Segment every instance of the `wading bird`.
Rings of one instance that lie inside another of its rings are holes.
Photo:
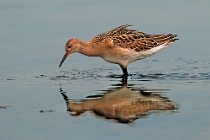
[[[100,57],[104,59],[106,61],[111,63],[118,64],[121,68],[123,72],[123,81],[127,83],[128,71],[127,73],[127,68],[128,64],[134,62],[134,61],[144,59],[144,58],[152,55],[178,40],[179,39],[175,39],[176,35],[170,34],[149,34],[135,30],[130,29],[126,28],[131,25],[126,24],[100,34],[96,36],[87,42],[84,42],[76,38],[71,38],[73,39],[68,40],[65,46],[65,53],[59,65],[60,68],[62,64],[69,55],[76,52],[80,53],[87,56],[91,56]]]

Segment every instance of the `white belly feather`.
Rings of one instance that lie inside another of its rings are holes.
[[[164,48],[168,46],[167,43],[161,45],[145,51],[135,52],[137,51],[121,48],[121,49],[117,51],[113,51],[102,56],[103,59],[111,63],[113,63],[118,64],[122,66],[127,67],[128,64],[134,62],[134,61],[144,59],[146,57],[148,57],[156,53]]]

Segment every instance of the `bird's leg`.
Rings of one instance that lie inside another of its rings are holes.
[[[122,80],[123,84],[127,84],[127,80],[128,76],[127,68],[125,68],[121,66],[121,68],[123,72]]]

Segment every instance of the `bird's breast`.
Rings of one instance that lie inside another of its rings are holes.
[[[128,64],[132,61],[134,60],[132,59],[136,57],[132,57],[138,55],[136,54],[138,53],[132,50],[129,50],[125,48],[115,47],[117,48],[113,48],[107,49],[102,53],[101,57],[108,62],[118,64],[122,66],[127,67]]]

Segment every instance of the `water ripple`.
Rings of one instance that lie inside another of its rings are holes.
[[[135,73],[129,74],[129,79],[133,79],[143,81],[162,80],[209,80],[210,78],[210,72],[204,72],[198,73],[188,72],[190,73],[184,72],[177,72],[165,73],[152,72],[145,74],[139,73]],[[75,69],[71,71],[61,71],[61,74],[56,76],[51,76],[50,79],[53,80],[57,81],[60,80],[79,80],[83,79],[90,80],[112,79],[121,79],[123,75],[119,74],[113,74],[111,73],[115,71],[107,69],[109,70],[103,69],[105,70],[99,69],[82,70],[77,70]],[[36,76],[40,78],[46,76]]]
[[[136,74],[131,76],[132,79],[138,79],[142,80],[142,79],[146,80],[144,79],[151,80],[209,80],[210,78],[210,73],[199,73],[195,74],[187,73],[153,73],[149,74]]]

